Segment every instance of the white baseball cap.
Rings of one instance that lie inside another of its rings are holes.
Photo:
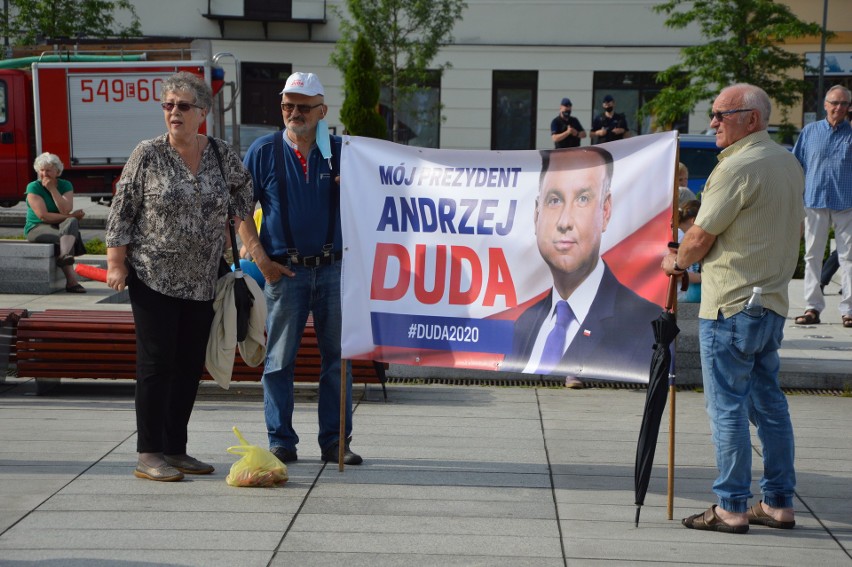
[[[297,72],[290,75],[287,80],[284,89],[278,94],[288,94],[292,93],[305,95],[307,96],[324,95],[324,90],[322,85],[317,76],[313,73],[303,73]]]

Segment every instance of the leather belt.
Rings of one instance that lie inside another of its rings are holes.
[[[276,255],[271,257],[272,260],[283,265],[302,265],[306,267],[314,267],[326,265],[331,265],[342,260],[342,252],[330,252],[326,254],[311,256],[303,256],[299,254]]]

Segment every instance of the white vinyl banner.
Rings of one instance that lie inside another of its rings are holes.
[[[475,151],[425,149],[358,137],[344,137],[341,161],[341,211],[344,247],[342,356],[351,359],[371,359],[402,364],[470,368],[637,382],[647,381],[653,342],[651,323],[664,305],[667,279],[658,266],[672,235],[671,225],[678,132],[666,132],[588,147],[538,151]]]

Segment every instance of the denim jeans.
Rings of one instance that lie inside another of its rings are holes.
[[[312,313],[321,359],[318,410],[319,429],[318,442],[322,451],[329,448],[339,441],[340,406],[341,331],[342,327],[341,298],[341,263],[315,267],[291,266],[296,275],[292,278],[284,276],[275,283],[266,283],[264,290],[267,306],[267,354],[262,381],[264,392],[264,410],[270,448],[278,446],[295,451],[299,438],[294,429],[292,419],[294,407],[294,372],[296,356],[308,315]],[[347,368],[346,438],[352,434],[352,410],[351,397],[352,381],[351,368]]]
[[[795,486],[794,455],[794,436],[786,398],[779,385],[778,378],[780,359],[778,352],[783,335],[784,317],[765,309],[759,318],[741,311],[726,320],[720,313],[716,320],[699,319],[700,349],[706,408],[710,420],[719,475],[713,486],[720,507],[730,512],[743,513],[747,511],[751,482],[752,455],[749,422],[755,424],[762,447],[764,469],[760,484],[764,502],[773,507],[791,508]]]

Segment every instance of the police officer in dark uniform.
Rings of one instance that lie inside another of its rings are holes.
[[[604,112],[594,118],[591,132],[593,144],[597,144],[622,139],[628,129],[627,122],[624,114],[615,113],[615,103],[614,98],[610,95],[606,95],[603,100],[603,104]]]
[[[572,103],[568,97],[561,99],[560,114],[552,120],[551,125],[552,140],[553,140],[556,148],[564,148],[579,147],[581,139],[586,137],[586,133],[578,119],[571,116]]]

